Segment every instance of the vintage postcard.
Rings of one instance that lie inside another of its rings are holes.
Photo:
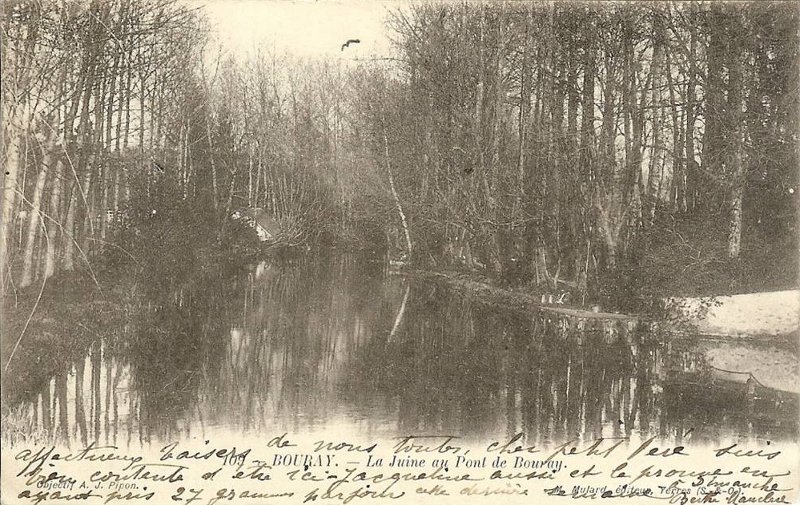
[[[455,504],[783,504],[800,503],[798,210],[800,131],[800,4],[796,2],[648,2],[365,0],[7,0],[2,3],[2,159],[0,261],[2,304],[2,461],[0,501],[4,505],[84,503],[88,505]]]

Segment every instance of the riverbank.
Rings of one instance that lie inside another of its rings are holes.
[[[636,323],[643,321],[655,322],[657,328],[654,333],[665,339],[659,344],[695,357],[713,380],[725,383],[753,383],[761,387],[800,395],[800,376],[797,369],[798,349],[798,307],[800,295],[797,291],[789,291],[718,297],[688,298],[671,298],[662,314],[622,314],[606,312],[593,312],[584,308],[541,304],[541,297],[518,288],[509,289],[493,285],[488,279],[476,279],[466,273],[417,271],[408,272],[412,276],[443,284],[482,303],[498,306],[530,314],[547,313],[567,316],[578,320],[599,319],[607,326],[621,320]]]
[[[552,293],[532,293],[522,288],[506,288],[495,285],[489,279],[481,277],[475,277],[465,273],[419,270],[410,270],[406,274],[410,276],[447,284],[452,288],[470,296],[474,296],[482,302],[492,305],[496,305],[521,311],[541,311],[587,319],[632,320],[639,320],[642,315],[635,315],[604,311],[597,307],[585,307],[563,303],[542,303],[542,295],[547,296]]]
[[[707,335],[750,336],[776,336],[792,334],[800,329],[800,290],[784,290],[780,291],[749,293],[727,296],[683,298],[671,298],[667,300],[667,305],[683,313],[700,313],[694,322],[697,331]]]
[[[674,297],[652,304],[654,310],[637,314],[627,314],[571,304],[542,303],[542,293],[534,293],[524,288],[512,288],[502,287],[485,277],[462,272],[448,271],[410,270],[403,274],[446,284],[485,303],[526,311],[540,310],[586,318],[663,320],[681,325],[683,330],[696,332],[705,336],[758,337],[778,337],[791,336],[800,330],[800,290],[791,290],[723,296],[689,297]]]

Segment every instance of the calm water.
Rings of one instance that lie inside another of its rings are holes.
[[[712,380],[690,346],[656,344],[644,347],[584,338],[585,346],[574,345],[536,324],[532,316],[485,305],[430,281],[385,274],[378,266],[351,258],[257,265],[248,273],[226,277],[199,274],[180,288],[136,297],[117,326],[99,331],[81,359],[66,360],[55,375],[28,386],[12,413],[17,435],[57,439],[76,445],[95,439],[120,445],[146,443],[231,432],[255,435],[348,428],[369,436],[392,436],[414,433],[459,435],[468,439],[524,433],[535,443],[611,435],[659,435],[678,439],[691,428],[695,438],[712,440],[729,436],[785,438],[797,433],[796,396],[776,396],[765,390],[748,395],[744,384]]]

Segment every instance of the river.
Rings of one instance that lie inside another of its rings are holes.
[[[237,275],[199,275],[167,291],[141,289],[124,310],[125,316],[111,327],[96,329],[83,352],[61,359],[54,375],[21,383],[26,389],[3,416],[13,425],[11,441],[56,440],[73,445],[95,441],[126,446],[231,433],[256,436],[287,432],[324,432],[334,429],[353,430],[369,437],[394,437],[411,433],[456,435],[466,440],[524,433],[531,444],[611,436],[661,436],[679,441],[690,431],[695,439],[712,441],[727,437],[754,437],[778,440],[797,436],[797,396],[757,389],[740,382],[712,380],[691,347],[656,342],[645,347],[585,338],[582,346],[557,338],[538,327],[530,315],[494,306],[442,284],[386,272],[379,265],[351,257],[261,263]],[[67,320],[67,327],[86,323]]]

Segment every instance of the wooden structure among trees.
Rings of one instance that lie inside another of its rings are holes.
[[[261,242],[272,240],[277,237],[281,231],[281,227],[277,220],[276,220],[263,209],[259,208],[239,208],[231,215],[232,219],[242,221],[255,230]]]

